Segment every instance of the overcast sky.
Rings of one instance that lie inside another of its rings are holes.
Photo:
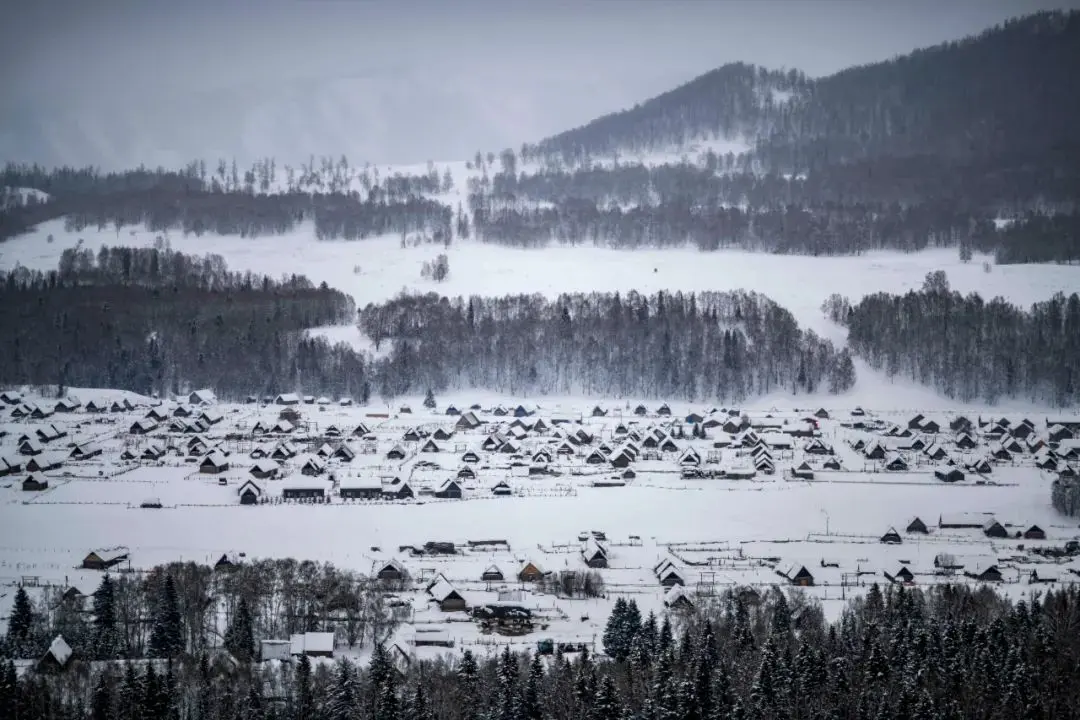
[[[0,9],[0,159],[119,168],[142,164],[176,166],[194,158],[277,156],[279,162],[295,162],[312,154],[346,154],[354,163],[443,161],[531,141],[645,99],[726,62],[739,60],[821,75],[979,31],[1005,19],[1044,8],[1079,6],[1080,0],[858,0],[734,1],[615,0],[570,2],[451,0],[365,2],[317,0],[276,1],[34,0]]]

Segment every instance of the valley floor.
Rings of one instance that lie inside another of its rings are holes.
[[[683,419],[693,411],[725,423],[729,416],[706,408],[672,405],[673,418],[656,414],[658,403],[647,403],[648,415],[638,416],[625,401],[541,400],[530,418],[498,414],[499,400],[478,393],[480,428],[462,430],[442,398],[436,413],[410,403],[412,409],[300,404],[296,431],[253,435],[256,423],[275,424],[280,406],[214,404],[224,419],[200,433],[173,432],[163,423],[148,435],[132,435],[128,430],[149,408],[133,395],[134,410],[95,414],[78,411],[35,421],[3,417],[0,456],[19,462],[19,437],[53,425],[68,435],[49,443],[48,452],[68,455],[74,444],[95,443],[103,454],[36,475],[48,479],[48,490],[23,491],[24,471],[0,480],[0,615],[6,614],[15,584],[74,585],[91,593],[102,574],[78,567],[89,551],[123,546],[130,559],[119,568],[138,571],[176,560],[214,564],[223,554],[317,559],[372,574],[392,559],[401,562],[416,583],[406,593],[410,617],[394,637],[419,657],[446,650],[416,646],[416,630],[434,629],[453,640],[455,650],[508,642],[532,646],[541,636],[590,643],[599,638],[615,596],[633,596],[644,610],[664,611],[666,590],[652,570],[665,558],[677,568],[691,602],[702,603],[733,586],[789,587],[790,567],[804,567],[814,580],[807,590],[834,618],[848,598],[908,567],[916,584],[982,581],[972,578],[992,565],[1001,572],[1004,591],[1018,597],[1037,590],[1032,570],[1064,582],[1080,581],[1080,563],[1054,563],[1031,553],[1033,548],[1062,545],[1077,535],[1076,521],[1059,515],[1049,506],[1052,474],[1034,466],[1035,455],[1022,453],[957,483],[942,483],[932,475],[938,463],[883,432],[895,424],[906,428],[909,414],[887,409],[860,419],[871,427],[855,430],[850,409],[828,408],[833,419],[819,420],[818,439],[832,448],[840,469],[825,469],[824,456],[807,453],[809,438],[793,437],[815,409],[754,411],[746,415],[774,460],[775,471],[743,479],[686,477],[684,454],[693,449],[704,471],[744,472],[755,462],[744,436],[710,428],[705,439],[692,438]],[[541,620],[543,628],[516,639],[486,634],[462,612],[441,612],[424,589],[440,574],[475,607],[515,590]],[[605,598],[573,599],[544,594],[516,574],[529,562],[546,572],[584,571],[583,540],[595,530],[606,536]],[[622,475],[607,462],[589,462],[594,449],[615,457],[630,433],[671,437],[675,447],[645,452],[630,465],[636,476],[613,488],[594,485]],[[394,477],[408,483],[418,497],[402,501],[342,499],[340,488],[366,484],[387,488]],[[289,441],[297,454],[281,461],[278,479],[252,480],[255,448],[273,449]],[[990,538],[979,528],[938,528],[941,518],[958,512],[998,519],[1011,537]],[[882,442],[906,459],[908,470],[891,473],[850,446],[858,440]],[[301,474],[302,466],[323,443],[357,451],[351,463],[333,459],[317,478]],[[952,433],[926,434],[961,463],[986,455],[989,440],[976,433],[978,446],[965,454],[955,447]],[[433,494],[468,465],[477,477],[459,479],[463,499],[440,499]],[[229,469],[217,475],[198,471],[209,448],[228,453]],[[321,487],[327,500],[316,504],[284,499],[287,488]],[[417,555],[401,548],[435,541],[455,544],[455,555]],[[176,447],[158,461],[120,459],[126,449],[137,459],[152,441]],[[406,432],[429,433],[441,428],[452,437],[423,453],[426,440],[406,440]],[[250,479],[260,487],[261,504],[241,506],[238,493]],[[518,439],[510,451],[484,449],[495,432]],[[592,437],[563,455],[556,451],[578,429]],[[1045,530],[1047,540],[1014,538],[1034,524]],[[943,555],[961,559],[962,569],[946,571],[937,566]],[[928,524],[929,534],[905,532],[914,516]],[[481,573],[494,564],[506,580],[481,581]],[[813,479],[795,479],[790,470],[806,461]],[[84,404],[96,396],[113,399],[107,391],[75,391]],[[894,527],[903,543],[882,545],[880,537]],[[1030,416],[1037,433],[1045,433],[1047,415]],[[928,414],[946,429],[954,413]],[[511,495],[497,498],[491,490],[502,481]],[[139,506],[151,497],[163,506],[155,510]],[[401,460],[386,457],[397,446],[405,453]],[[549,463],[535,455],[545,448],[553,454]],[[24,400],[46,407],[45,399],[29,395]],[[530,475],[529,468],[542,465],[548,474]],[[465,462],[466,451],[477,452],[477,463]],[[351,437],[361,423],[371,432]],[[203,444],[185,453],[196,435]],[[497,546],[475,544],[485,540],[506,541]],[[548,429],[528,429],[540,418]],[[607,416],[591,416],[598,403]]]

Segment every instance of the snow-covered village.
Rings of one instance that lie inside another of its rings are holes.
[[[11,9],[0,24],[4,106],[0,156],[0,720],[942,720],[1080,718],[1080,144],[1077,133],[1080,13],[1074,0],[961,0],[945,5],[776,1],[539,4],[468,0],[452,3],[62,3],[46,0]]]

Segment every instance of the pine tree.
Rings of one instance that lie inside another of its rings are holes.
[[[434,720],[434,715],[429,704],[423,688],[423,680],[417,682],[410,696],[402,713],[402,720]]]
[[[33,657],[37,654],[35,650],[32,636],[34,617],[33,609],[25,589],[20,585],[16,592],[12,609],[9,617],[6,638],[7,647],[14,657],[21,658]]]
[[[120,640],[116,625],[114,587],[111,577],[106,573],[93,596],[94,633],[92,653],[95,658],[102,660],[116,659],[120,651]]]
[[[589,720],[621,720],[622,713],[619,703],[617,690],[614,681],[610,675],[605,675],[600,682],[599,690]]]
[[[401,720],[398,707],[397,698],[393,686],[389,684],[384,684],[379,694],[374,717],[380,720]]]
[[[495,716],[498,720],[516,720],[519,707],[517,688],[518,678],[518,670],[517,657],[510,650],[509,646],[505,646],[499,659],[497,672],[498,692],[498,704]]]
[[[625,633],[625,623],[627,608],[626,600],[620,596],[616,600],[611,614],[608,619],[602,638],[603,647],[606,654],[618,662],[625,660],[630,650]]]
[[[479,717],[478,703],[479,697],[479,672],[475,658],[471,650],[466,649],[463,653],[462,658],[456,672],[456,677],[460,691],[459,704],[463,710],[466,720]]]
[[[395,670],[388,654],[382,643],[378,643],[375,647],[368,669],[370,693],[368,697],[368,701],[371,711],[374,715],[383,699],[383,689],[388,686],[393,692],[393,683]]]
[[[129,662],[125,664],[125,670],[119,693],[116,716],[118,718],[138,718],[141,705],[141,691],[139,678],[133,664]]]
[[[334,680],[326,710],[328,720],[352,720],[359,716],[357,712],[358,706],[357,702],[359,694],[355,675],[351,663],[344,659],[339,659],[335,665]]]
[[[433,410],[436,406],[436,401],[432,389],[428,387],[426,395],[423,401],[423,405],[425,408]]]
[[[146,720],[166,720],[166,707],[164,687],[155,670],[153,663],[148,663],[146,671],[142,679],[139,705],[142,712],[142,717]]]
[[[542,720],[543,714],[541,695],[541,686],[544,676],[544,665],[541,657],[538,653],[533,655],[524,692],[521,717],[525,720]]]
[[[255,646],[253,622],[246,598],[241,597],[236,610],[226,631],[224,639],[224,645],[231,655],[243,663],[251,662],[255,654]]]
[[[294,716],[295,720],[307,720],[313,716],[315,710],[312,683],[312,670],[310,660],[306,654],[300,656],[297,666],[295,677]]]
[[[0,718],[17,718],[18,686],[14,661],[0,659]],[[110,720],[110,718],[104,718],[101,720]],[[99,720],[96,716],[93,720]]]
[[[673,648],[673,633],[669,617],[665,614],[660,630],[658,641],[658,651],[664,652]]]
[[[177,593],[173,579],[171,575],[166,575],[152,626],[149,644],[149,650],[152,657],[163,657],[170,658],[177,657],[183,653],[184,647],[183,621],[179,609]]]

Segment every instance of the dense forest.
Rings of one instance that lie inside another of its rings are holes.
[[[927,163],[994,159],[1020,168],[1025,158],[1056,164],[1075,176],[1078,144],[1074,123],[1080,80],[1071,69],[1080,64],[1080,12],[1044,12],[1015,19],[971,37],[920,50],[886,61],[855,67],[818,79],[810,79],[796,71],[778,72],[739,63],[721,67],[626,111],[614,113],[524,148],[525,156],[579,162],[588,157],[610,155],[621,150],[660,149],[714,136],[756,139],[754,158],[767,172],[802,173],[824,166],[876,158],[924,157]]]
[[[189,384],[213,388],[224,398],[241,399],[250,393],[272,393],[303,387],[312,392],[367,399],[367,382],[363,358],[343,344],[332,346],[323,339],[306,339],[301,331],[315,326],[353,321],[355,310],[350,297],[296,275],[280,280],[244,273],[231,273],[220,256],[196,258],[163,247],[151,248],[102,248],[96,255],[88,249],[64,251],[58,270],[43,274],[18,267],[0,279],[0,330],[7,339],[0,354],[0,377],[5,383],[63,387],[68,386],[123,388],[146,394],[179,392]]]
[[[592,234],[578,238],[622,245],[627,227],[634,238],[662,236],[666,245],[685,240],[707,249],[733,244],[753,249],[815,253],[848,253],[881,246],[906,250],[941,244],[997,251],[999,262],[1080,261],[1080,244],[1074,232],[1080,189],[1080,138],[1071,122],[1080,82],[1071,68],[1080,65],[1080,13],[1051,12],[1016,19],[972,37],[817,79],[740,64],[725,66],[633,108],[522,148],[521,158],[554,169],[578,169],[573,179],[545,173],[491,184],[492,203],[518,196],[555,203],[554,209],[539,213],[532,208],[497,208],[476,223],[483,237],[533,245],[540,236],[563,240],[576,217],[590,218]],[[719,136],[750,141],[748,153],[706,158],[705,168],[687,169],[677,183],[651,178],[645,168],[596,168],[596,160],[618,161],[620,154],[681,146]],[[987,228],[999,216],[1024,218],[1001,235]],[[771,222],[777,215],[794,219],[779,232]],[[717,176],[732,172],[748,175],[748,179]],[[621,214],[606,205],[622,204]]]
[[[987,301],[974,293],[966,296],[950,291],[944,272],[930,273],[921,291],[898,296],[880,293],[867,296],[853,307],[837,297],[828,302],[830,315],[847,323],[851,350],[891,376],[903,376],[932,387],[949,397],[965,401],[980,400],[992,403],[1004,397],[1021,397],[1062,407],[1080,404],[1080,296],[1058,294],[1025,310],[998,298]]]
[[[79,622],[89,642],[78,646],[73,666],[61,673],[17,676],[12,663],[0,659],[0,716],[22,720],[232,719],[259,720],[669,720],[966,719],[1063,718],[1080,716],[1080,688],[1074,678],[1080,655],[1080,591],[1068,585],[1013,602],[990,588],[945,585],[916,588],[872,586],[864,597],[849,601],[837,622],[827,623],[819,606],[797,592],[728,589],[716,598],[701,597],[697,609],[663,616],[643,615],[632,600],[618,597],[597,651],[547,655],[506,650],[488,655],[467,648],[453,660],[400,662],[376,638],[371,660],[363,667],[348,659],[316,664],[304,657],[290,664],[250,664],[255,643],[272,626],[282,631],[301,607],[261,602],[274,578],[308,576],[288,589],[301,604],[304,589],[324,589],[333,597],[362,605],[369,600],[332,568],[288,561],[253,568],[241,577],[191,565],[160,567],[141,580],[104,580],[89,602],[91,613],[77,613],[60,598],[35,608],[20,590],[2,651],[9,656],[32,657],[43,650],[37,627],[48,637]],[[220,623],[193,616],[187,605],[209,593],[215,602],[224,594],[233,603],[222,639]],[[138,630],[145,645],[132,648],[123,628],[128,613],[145,613],[151,620]],[[301,626],[335,631],[340,650],[354,643],[316,611]],[[95,658],[161,657],[155,663],[85,662]],[[346,585],[323,587],[318,579],[323,575]]]
[[[851,358],[811,332],[801,330],[789,312],[759,294],[740,292],[692,294],[574,294],[549,301],[539,296],[477,297],[449,299],[435,295],[403,296],[381,305],[369,305],[359,311],[360,328],[379,346],[389,342],[391,351],[374,365],[383,395],[424,392],[425,388],[483,387],[519,395],[568,394],[734,401],[773,391],[808,392],[821,391],[842,392],[854,384],[855,373]]]
[[[0,211],[0,240],[25,232],[40,222],[64,216],[68,230],[77,231],[90,226],[120,228],[144,223],[153,232],[172,230],[195,234],[210,232],[251,237],[282,234],[312,220],[317,238],[355,240],[383,234],[417,235],[433,241],[448,241],[452,233],[453,210],[426,196],[453,189],[452,177],[429,164],[426,174],[408,175],[398,173],[382,176],[376,167],[353,168],[344,156],[335,162],[327,158],[301,166],[299,171],[289,166],[279,172],[273,159],[262,161],[241,173],[236,164],[219,161],[216,172],[208,172],[205,163],[195,162],[178,172],[161,169],[102,174],[93,168],[46,168],[9,163],[0,174],[0,187],[34,188],[48,194],[48,200],[7,207]]]

